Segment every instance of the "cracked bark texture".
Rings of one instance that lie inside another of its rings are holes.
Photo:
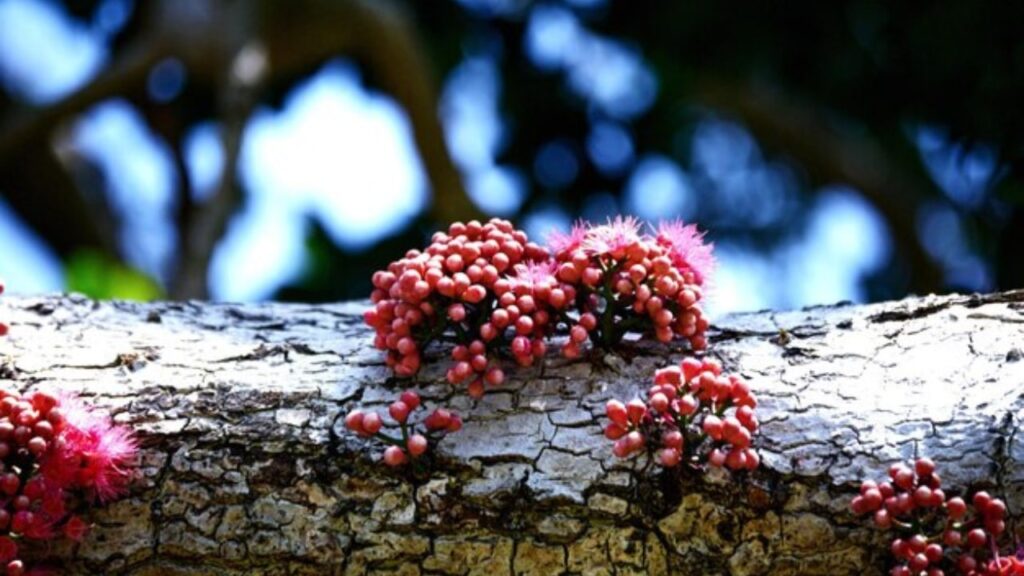
[[[141,475],[130,497],[96,514],[98,525],[81,545],[57,548],[70,574],[196,575],[201,574],[736,574],[882,574],[886,564],[884,536],[849,515],[846,505],[859,478],[882,476],[891,462],[925,453],[938,461],[948,487],[986,487],[1006,497],[1014,511],[1024,506],[1024,449],[1016,439],[1024,402],[1024,290],[984,296],[929,297],[865,306],[836,306],[727,316],[712,329],[711,349],[727,368],[747,376],[760,397],[762,470],[737,482],[718,475],[681,480],[637,462],[615,461],[600,430],[605,400],[631,398],[646,388],[655,369],[679,359],[683,351],[654,345],[629,344],[616,354],[572,362],[549,356],[543,367],[511,371],[506,383],[478,404],[443,382],[443,362],[429,363],[415,386],[430,404],[442,401],[465,415],[465,429],[443,441],[430,478],[413,483],[375,463],[381,449],[347,434],[340,417],[355,405],[384,407],[403,385],[392,380],[360,319],[364,302],[318,305],[94,302],[80,297],[7,298],[0,302],[0,316],[13,322],[11,337],[0,341],[0,379],[19,388],[58,386],[87,396],[139,430],[144,440]]]

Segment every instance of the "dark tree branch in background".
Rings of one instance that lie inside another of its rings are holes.
[[[221,98],[220,106],[223,123],[221,130],[221,144],[225,154],[220,180],[212,198],[201,204],[193,205],[186,224],[181,230],[179,263],[170,294],[172,298],[202,298],[206,296],[209,265],[218,242],[225,232],[231,215],[241,200],[241,191],[238,179],[238,165],[245,129],[257,102],[260,89],[265,79],[267,70],[266,53],[261,45],[253,43],[243,48],[236,56],[224,88],[219,91]]]
[[[264,51],[265,76],[257,83],[266,84],[292,79],[337,56],[353,56],[368,69],[369,75],[381,89],[393,96],[409,115],[416,144],[434,194],[430,217],[438,223],[479,216],[465,193],[460,175],[447,150],[437,110],[436,89],[414,31],[402,11],[392,1],[266,0],[259,2],[182,2],[168,0],[147,5],[149,16],[138,39],[112,58],[112,64],[83,88],[51,106],[36,110],[22,110],[0,121],[0,169],[14,161],[20,148],[32,141],[47,141],[58,126],[103,100],[143,89],[151,66],[170,56],[180,59],[190,74],[190,82],[211,85],[221,100],[225,165],[218,191],[209,201],[177,213],[181,261],[171,283],[171,294],[177,298],[205,297],[208,262],[239,199],[236,171],[244,127],[257,101],[255,85],[242,90],[233,75],[251,47],[258,46]],[[36,200],[11,196],[15,209],[24,214]],[[54,201],[72,207],[82,199],[60,198]],[[184,202],[188,174],[178,185],[186,187],[177,196]],[[76,239],[88,243],[87,234]]]
[[[902,255],[910,266],[910,290],[920,295],[941,291],[943,284],[941,269],[925,252],[917,237],[914,211],[932,185],[924,178],[909,173],[891,159],[887,151],[870,137],[836,129],[835,115],[829,116],[809,103],[802,103],[789,95],[747,84],[743,85],[706,78],[697,85],[696,96],[698,101],[713,108],[735,115],[749,127],[759,141],[776,150],[792,155],[807,172],[817,186],[844,183],[857,189],[883,214],[891,232],[896,250],[905,250]]]
[[[118,258],[116,218],[102,194],[103,177],[92,165],[72,153],[62,159],[48,138],[38,137],[25,141],[6,157],[7,162],[0,165],[0,193],[5,201],[15,208],[26,223],[48,240],[51,247],[63,259],[80,250],[94,250],[114,258]],[[83,194],[83,188],[87,189],[92,195]]]

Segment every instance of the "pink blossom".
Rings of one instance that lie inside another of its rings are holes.
[[[694,272],[696,282],[701,285],[709,278],[714,268],[713,244],[704,242],[704,233],[700,232],[694,224],[687,225],[679,220],[660,222],[657,231],[657,241],[662,245],[668,248],[674,264],[681,268],[688,268]]]
[[[41,474],[58,487],[68,487],[76,485],[91,489],[99,502],[107,502],[121,496],[126,490],[130,479],[129,466],[137,451],[137,443],[129,430],[113,425],[107,416],[91,409],[76,399],[65,396],[60,403],[65,419],[65,425],[55,443],[53,452],[41,463]]]
[[[560,231],[552,231],[549,235],[547,244],[555,256],[567,254],[572,252],[581,247],[584,241],[588,230],[591,226],[589,223],[581,219],[574,223],[569,233],[564,233]]]
[[[509,278],[515,284],[528,286],[532,288],[537,286],[546,285],[552,287],[558,284],[556,279],[557,263],[554,261],[544,261],[540,262],[532,262],[525,264],[519,264],[514,267],[514,275]]]
[[[587,231],[582,247],[590,254],[603,255],[612,255],[619,258],[632,247],[641,242],[640,231],[641,226],[639,220],[632,216],[618,216],[613,220],[609,219],[606,224],[592,227]]]

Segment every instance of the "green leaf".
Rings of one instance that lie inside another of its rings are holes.
[[[163,297],[163,290],[154,280],[145,274],[109,256],[95,250],[80,250],[71,255],[65,265],[65,277],[68,291],[79,292],[96,299],[118,299],[142,301],[149,301]]]

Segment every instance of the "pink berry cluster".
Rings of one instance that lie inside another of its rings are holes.
[[[488,386],[498,386],[505,380],[500,358],[509,357],[521,366],[530,366],[547,352],[547,339],[558,332],[570,336],[561,350],[566,357],[577,357],[588,340],[606,348],[617,344],[629,332],[649,333],[663,342],[685,337],[695,351],[705,348],[708,323],[699,305],[712,264],[711,249],[694,226],[678,222],[662,223],[652,234],[641,234],[638,220],[620,217],[601,225],[579,222],[568,235],[554,235],[550,251],[532,242],[506,220],[451,224],[447,233],[437,232],[426,250],[410,250],[404,257],[373,275],[372,307],[364,313],[365,322],[375,330],[375,346],[386,352],[386,362],[399,377],[410,377],[420,369],[423,351],[434,341],[452,341],[452,363],[445,374],[452,384],[466,383],[471,396],[480,398]]]
[[[345,416],[345,424],[348,429],[365,438],[377,438],[388,445],[383,454],[383,462],[390,467],[399,467],[410,461],[416,461],[427,453],[431,445],[435,445],[446,434],[456,432],[462,428],[462,420],[458,415],[444,408],[437,408],[421,421],[423,432],[417,432],[417,425],[410,420],[411,415],[422,405],[420,396],[416,392],[407,390],[400,395],[399,399],[389,405],[388,414],[394,423],[390,428],[397,428],[398,436],[384,432],[385,419],[378,412],[355,409]]]
[[[375,346],[387,352],[386,363],[401,377],[411,376],[419,370],[424,349],[435,340],[448,340],[456,344],[452,351],[453,364],[446,374],[453,384],[468,382],[472,393],[478,397],[483,394],[484,384],[499,385],[505,377],[494,357],[496,352],[514,339],[513,334],[533,339],[544,331],[544,318],[534,315],[540,310],[529,291],[516,292],[512,286],[520,284],[510,279],[517,267],[548,260],[546,249],[528,241],[526,234],[505,220],[493,219],[485,224],[475,221],[451,224],[447,233],[437,231],[425,251],[411,250],[404,257],[373,275],[372,308],[366,311],[363,319],[376,331]],[[543,349],[530,342],[526,351],[517,343],[518,359]]]
[[[105,503],[123,495],[127,490],[137,449],[136,442],[127,430],[113,425],[107,417],[91,409],[76,399],[38,392],[22,396],[12,392],[0,391],[0,566],[8,576],[25,574],[26,566],[19,556],[19,542],[23,540],[52,540],[63,537],[81,541],[89,527],[80,515],[85,505],[94,502]]]
[[[629,332],[650,333],[660,341],[668,342],[678,337],[688,340],[693,350],[703,350],[706,346],[705,332],[709,324],[699,304],[703,296],[703,287],[712,266],[711,246],[703,242],[702,236],[693,225],[683,225],[680,221],[659,224],[653,235],[641,233],[641,225],[636,219],[619,217],[602,225],[578,223],[569,234],[556,236],[552,241],[551,248],[557,267],[557,279],[576,288],[578,313],[569,330],[570,339],[561,350],[566,357],[578,357],[581,348],[588,340],[603,348],[614,346]]]
[[[725,467],[734,471],[756,469],[760,462],[759,455],[751,447],[751,441],[759,426],[755,411],[757,401],[746,382],[737,376],[724,374],[720,363],[713,359],[685,358],[680,365],[660,369],[656,373],[646,401],[635,399],[626,404],[618,400],[610,400],[605,407],[610,422],[605,429],[605,436],[614,441],[613,454],[623,459],[641,451],[656,454],[657,462],[664,467],[675,467],[683,463],[696,467],[705,462],[715,467]]]
[[[961,497],[947,497],[941,486],[941,482],[933,461],[927,458],[919,458],[911,465],[899,463],[890,467],[888,480],[882,482],[866,481],[862,483],[859,494],[851,500],[851,511],[858,515],[871,514],[875,525],[882,529],[893,529],[900,534],[892,541],[891,551],[898,563],[890,572],[893,576],[941,576],[954,570],[966,576],[981,576],[1011,574],[1024,575],[1024,563],[1014,556],[998,556],[998,540],[1006,530],[1005,517],[1007,509],[1005,503],[983,491],[973,494],[970,507]]]

